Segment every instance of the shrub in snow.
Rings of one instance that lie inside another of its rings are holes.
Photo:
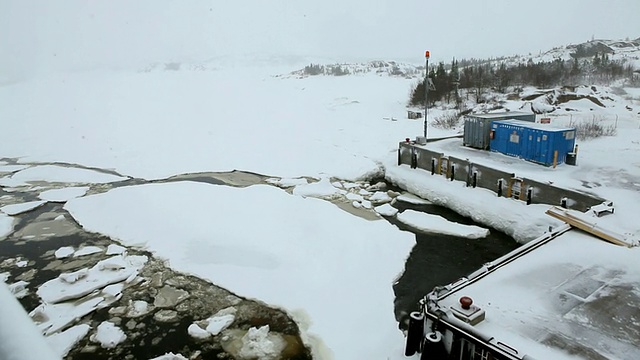
[[[457,127],[459,123],[461,118],[459,113],[455,111],[447,111],[436,117],[432,121],[432,126],[443,129],[452,129]]]
[[[569,125],[571,127],[576,127],[576,136],[578,140],[582,140],[598,138],[604,136],[614,136],[618,133],[615,125],[603,125],[602,123],[604,119],[600,118],[596,119],[595,118],[588,122],[579,122],[571,121]]]

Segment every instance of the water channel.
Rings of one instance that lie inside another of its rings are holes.
[[[84,339],[68,354],[67,359],[125,359],[148,358],[176,349],[200,358],[233,358],[224,342],[203,343],[188,336],[186,329],[193,321],[211,315],[211,309],[220,309],[231,306],[241,309],[233,331],[244,332],[251,326],[270,325],[271,330],[280,334],[288,342],[289,359],[310,359],[310,351],[302,345],[297,325],[283,312],[240,297],[201,279],[174,272],[147,252],[129,249],[130,254],[147,255],[150,260],[140,275],[153,280],[149,286],[125,291],[120,303],[142,299],[152,304],[161,286],[170,286],[187,291],[191,297],[171,310],[177,315],[169,321],[160,321],[153,313],[133,319],[111,311],[107,308],[98,310],[87,320],[94,328],[104,320],[114,320],[134,334],[116,349],[104,350]],[[417,309],[418,300],[438,285],[445,285],[475,270],[483,264],[505,254],[519,245],[511,238],[493,229],[487,238],[473,240],[443,235],[423,234],[391,217],[385,219],[402,230],[415,233],[416,244],[406,262],[404,272],[393,286],[395,294],[395,312],[400,328],[404,328],[408,313]],[[104,248],[115,242],[108,237],[84,231],[58,203],[48,203],[34,210],[17,216],[17,223],[12,234],[0,243],[0,273],[11,269],[11,259],[27,259],[29,264],[18,272],[12,271],[10,282],[25,280],[31,283],[30,288],[35,290],[42,283],[57,276],[62,271],[73,271],[83,267],[91,267],[105,256],[93,255],[67,262],[56,260],[52,252],[63,246],[99,246]],[[214,186],[247,186],[257,183],[264,183],[266,177],[250,173],[233,172],[225,173],[187,174],[153,182],[188,181],[206,182]],[[471,220],[443,207],[431,204],[413,204],[396,200],[392,205],[401,211],[408,209],[439,215],[451,221],[468,225],[478,225]],[[48,233],[53,219],[65,215],[66,229],[55,235],[42,238],[35,227],[40,223]],[[115,187],[135,185],[150,182],[138,179],[129,180],[107,185],[92,185],[91,193],[100,193]],[[370,220],[377,217],[371,210],[351,209],[348,203],[335,203],[342,209]],[[24,202],[36,199],[36,193],[28,191],[4,192],[0,187],[0,194],[19,198]],[[27,311],[34,309],[41,301],[33,291],[20,300]]]

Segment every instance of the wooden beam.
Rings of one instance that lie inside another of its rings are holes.
[[[624,236],[591,223],[580,217],[573,215],[570,210],[565,209],[554,206],[546,211],[547,214],[567,223],[572,226],[589,233],[599,238],[617,245],[628,247],[632,247],[634,245],[627,241]]]

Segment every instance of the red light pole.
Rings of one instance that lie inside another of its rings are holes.
[[[430,51],[426,51],[425,54],[426,61],[425,72],[424,88],[425,96],[425,109],[424,128],[424,132],[425,144],[427,141],[427,131],[428,109],[428,101],[427,103],[428,97],[429,84],[428,81],[428,66],[430,54]]]

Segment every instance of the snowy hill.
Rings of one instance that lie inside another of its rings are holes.
[[[631,65],[637,69],[640,68],[640,38],[633,40],[593,40],[578,44],[571,44],[554,48],[536,55],[517,55],[510,57],[500,58],[494,59],[500,62],[504,62],[508,66],[515,66],[519,64],[524,64],[531,60],[535,63],[540,62],[547,62],[560,59],[566,61],[571,60],[575,58],[580,59],[592,58],[597,54],[607,54],[610,60],[618,60]]]
[[[394,61],[384,61],[378,60],[365,63],[338,63],[322,65],[323,64],[309,64],[303,68],[281,76],[287,78],[291,77],[300,78],[321,75],[336,76],[353,75],[375,73],[373,74],[401,77],[410,78],[416,78],[424,75],[424,66],[417,66],[410,64],[402,63]]]

